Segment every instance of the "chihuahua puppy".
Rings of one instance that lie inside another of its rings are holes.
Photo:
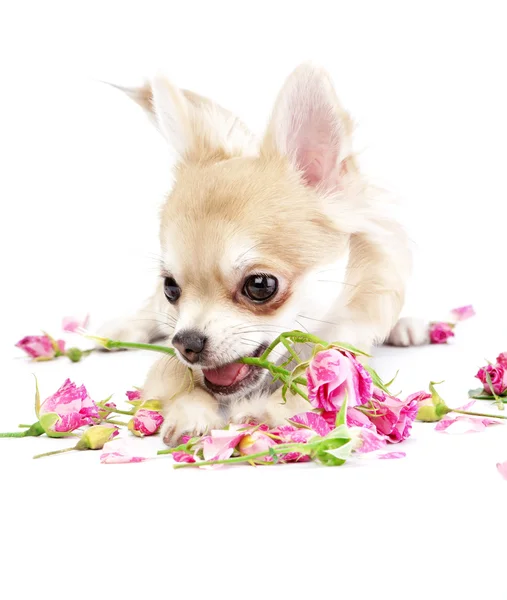
[[[425,328],[411,320],[398,322],[411,261],[406,234],[392,216],[383,195],[364,179],[352,152],[352,122],[339,102],[329,76],[319,68],[304,63],[288,77],[276,101],[264,138],[257,140],[239,119],[217,104],[194,93],[177,88],[160,76],[139,89],[122,89],[145,110],[149,118],[178,154],[174,185],[161,212],[160,238],[161,250],[160,281],[152,298],[133,319],[104,327],[102,334],[127,341],[149,341],[161,335],[175,348],[177,358],[162,357],[152,366],[143,388],[144,399],[160,398],[165,406],[163,438],[167,445],[176,445],[183,434],[198,435],[207,430],[254,419],[276,426],[309,406],[297,395],[282,403],[280,386],[273,385],[268,372],[236,362],[240,356],[258,356],[280,332],[303,328],[328,340],[341,340],[369,352],[371,345],[387,340],[399,346],[426,342]],[[335,286],[323,293],[318,284],[320,273],[332,269],[339,273]],[[150,319],[162,321],[162,330],[154,331]]]

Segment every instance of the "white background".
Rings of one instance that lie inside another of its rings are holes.
[[[11,345],[22,336],[44,328],[56,332],[61,315],[91,312],[94,326],[106,318],[134,310],[149,293],[157,274],[157,210],[171,184],[171,154],[135,104],[100,80],[130,85],[163,70],[175,83],[211,97],[240,115],[255,131],[261,133],[283,79],[302,60],[313,60],[330,70],[340,97],[357,123],[356,149],[366,173],[401,200],[404,219],[414,244],[415,268],[406,311],[429,318],[440,318],[453,306],[473,303],[479,313],[476,321],[464,324],[453,347],[379,351],[377,366],[387,375],[402,367],[400,386],[408,392],[426,385],[429,379],[446,379],[445,389],[450,404],[462,404],[478,365],[507,347],[504,311],[507,96],[505,89],[505,7],[503,2],[215,2],[61,2],[4,2],[0,11],[0,206],[2,407],[0,430],[10,429],[31,417],[32,372],[36,370],[42,389],[52,392],[66,376],[85,382],[96,399],[141,384],[152,356],[95,356],[75,367],[65,360],[35,367],[16,357]],[[328,598],[353,593],[355,597],[468,598],[481,593],[483,598],[507,598],[500,556],[495,547],[505,534],[506,483],[495,473],[495,461],[507,459],[507,440],[502,426],[461,438],[444,436],[421,424],[406,447],[407,459],[334,469],[290,467],[188,473],[172,471],[168,460],[129,466],[99,466],[97,454],[68,455],[32,464],[30,455],[62,444],[53,440],[1,440],[3,549],[9,561],[0,586],[14,598],[26,598],[25,585],[44,598],[65,583],[68,597],[104,598],[113,588],[126,598],[155,593],[169,597],[303,597],[324,592]]]

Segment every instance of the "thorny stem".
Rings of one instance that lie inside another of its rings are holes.
[[[102,405],[98,404],[100,410],[101,409],[105,411],[116,413],[129,416],[133,416],[135,414],[135,410],[134,409],[130,411],[121,410],[114,408],[114,409],[107,406]]]

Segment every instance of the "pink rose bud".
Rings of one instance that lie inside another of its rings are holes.
[[[57,392],[45,400],[42,404],[39,411],[39,421],[48,436],[53,437],[62,437],[67,433],[86,425],[94,425],[94,420],[99,418],[98,408],[94,401],[90,398],[84,384],[77,388],[74,383],[67,379]]]
[[[459,307],[451,310],[451,314],[456,321],[464,321],[476,315],[475,311],[472,305],[466,305],[468,306]]]
[[[133,401],[141,399],[141,391],[139,390],[135,390],[133,391],[129,391],[125,392],[126,395],[129,401]]]
[[[78,450],[83,450],[90,449],[94,450],[103,448],[104,444],[110,441],[119,434],[118,428],[112,424],[102,424],[100,425],[96,425],[91,427],[85,431],[75,447]]]
[[[262,452],[268,451],[270,447],[277,446],[276,442],[262,431],[256,430],[251,433],[244,436],[239,443],[238,448],[241,455],[251,455]],[[266,462],[270,462],[272,458],[270,455],[256,459]]]
[[[101,403],[98,409],[99,413],[99,416],[100,420],[104,420],[117,408],[115,402],[111,402],[107,401],[109,402]]]
[[[453,325],[448,323],[440,322],[435,322],[430,324],[429,332],[430,340],[432,344],[442,344],[447,343],[447,340],[455,335],[453,331]]]
[[[367,371],[350,352],[342,351],[335,348],[320,351],[311,361],[307,373],[309,399],[312,405],[325,411],[338,411],[345,397],[347,397],[348,406],[351,407],[363,404],[369,401],[372,396],[372,380],[370,375]]]
[[[493,392],[497,395],[501,395],[507,392],[507,368],[499,363],[495,365],[488,365],[480,369],[476,375],[476,376],[483,384],[484,390],[489,394],[493,394]]]
[[[62,329],[67,332],[74,333],[79,332],[79,330],[86,329],[88,325],[89,321],[89,315],[85,315],[87,316],[81,319],[74,317],[64,317],[62,321]]]
[[[157,432],[164,421],[164,419],[160,413],[155,410],[149,410],[144,408],[140,408],[129,422],[128,429],[135,435],[140,437],[153,435]]]
[[[507,352],[502,352],[504,353],[499,354],[497,358],[497,363],[502,366],[502,367],[507,368]]]
[[[27,336],[25,337],[15,344],[15,346],[21,349],[34,359],[39,360],[48,360],[59,356],[65,352],[65,342],[62,340],[53,340],[49,335],[43,335],[41,336]]]

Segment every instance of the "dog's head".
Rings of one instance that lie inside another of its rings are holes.
[[[312,278],[320,268],[346,255],[357,212],[350,207],[362,184],[350,151],[351,124],[347,115],[340,106],[328,76],[319,69],[304,64],[291,75],[280,92],[266,134],[261,142],[257,142],[240,121],[223,108],[195,94],[176,88],[163,79],[157,78],[144,88],[128,93],[141,105],[179,156],[174,186],[162,211],[161,222],[162,274],[168,311],[174,327],[172,342],[183,362],[203,373],[203,383],[214,394],[229,399],[257,388],[262,378],[259,370],[234,362],[242,356],[258,356],[280,332],[300,327],[296,320],[302,309],[315,295]]]

